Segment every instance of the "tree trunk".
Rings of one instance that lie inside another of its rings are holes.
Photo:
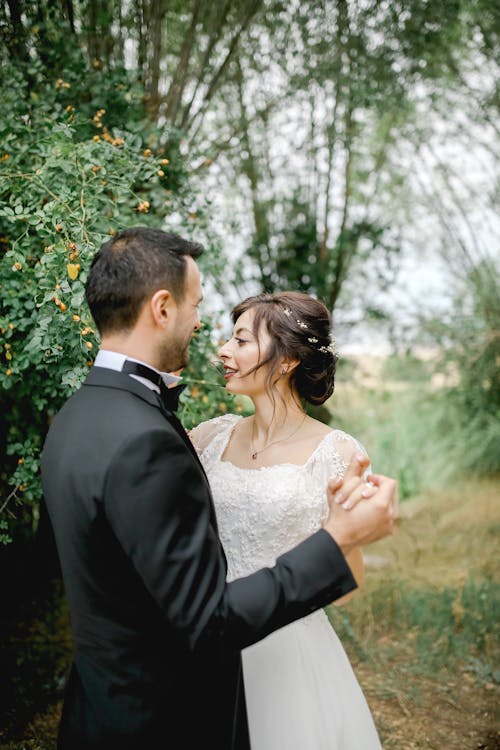
[[[162,42],[163,38],[163,25],[164,13],[162,0],[151,0],[151,6],[150,27],[152,36],[151,62],[149,67],[148,96],[148,109],[150,117],[154,121],[158,120],[160,102],[159,87],[163,46]]]
[[[182,96],[186,83],[188,77],[190,58],[193,51],[196,35],[196,29],[202,4],[200,0],[194,0],[190,24],[186,32],[181,48],[177,65],[166,97],[165,116],[167,120],[173,124],[181,105]]]
[[[180,126],[182,129],[186,128],[192,107],[194,103],[201,84],[205,78],[206,72],[209,68],[211,58],[217,43],[221,38],[223,29],[225,25],[230,10],[234,0],[227,0],[223,8],[220,16],[216,16],[208,43],[199,68],[193,92],[190,101],[184,108]]]
[[[70,29],[72,34],[75,34],[74,11],[73,0],[65,0],[65,5]]]
[[[228,51],[223,61],[217,70],[215,71],[209,84],[202,103],[196,113],[192,116],[191,121],[185,123],[186,129],[191,131],[191,136],[193,130],[194,124],[202,118],[206,111],[210,102],[224,79],[224,75],[229,65],[235,58],[238,48],[240,40],[244,32],[248,27],[252,19],[262,4],[262,0],[249,0],[245,15],[238,29],[235,33],[229,44]],[[196,133],[199,128],[197,127]]]
[[[12,26],[12,36],[9,42],[9,48],[13,55],[18,58],[24,58],[26,53],[24,42],[24,30],[22,22],[20,5],[19,0],[7,0]]]
[[[254,254],[259,270],[262,286],[265,291],[272,291],[268,274],[265,270],[266,259],[263,257],[262,248],[265,247],[269,256],[269,228],[266,211],[259,199],[259,177],[256,158],[253,153],[249,129],[249,123],[243,96],[243,77],[241,69],[238,61],[237,72],[238,99],[240,106],[241,130],[241,146],[248,154],[242,165],[242,170],[250,183],[252,206],[252,212],[254,223]]]

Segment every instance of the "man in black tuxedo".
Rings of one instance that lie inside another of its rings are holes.
[[[276,561],[276,566],[227,584],[224,552],[220,544],[210,490],[203,469],[178,419],[164,375],[187,365],[190,336],[200,325],[197,308],[202,296],[197,259],[203,248],[174,235],[146,228],[132,228],[118,234],[96,253],[87,280],[87,300],[103,342],[95,363],[82,387],[69,399],[52,422],[42,455],[42,476],[44,495],[55,534],[70,609],[74,648],[74,662],[67,687],[57,746],[65,750],[148,750],[155,748],[242,750],[249,747],[239,650],[352,590],[356,585],[343,556],[355,546],[373,541],[393,531],[395,482],[384,477],[375,478],[374,497],[361,500],[363,461],[353,462],[341,491],[358,505],[348,512],[333,502],[326,526]],[[330,495],[341,486],[337,483],[329,488]]]

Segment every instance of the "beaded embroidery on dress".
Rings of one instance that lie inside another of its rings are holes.
[[[320,610],[279,630],[243,651],[244,677],[252,750],[377,750],[381,747],[369,709],[343,648],[324,611]],[[354,438],[338,429],[327,433],[304,465],[286,463],[252,469],[243,469],[222,458],[233,430],[241,417],[234,415],[224,415],[198,426],[191,435],[210,482],[215,505],[220,535],[228,562],[228,580],[247,575],[261,568],[274,565],[276,558],[317,530],[327,514],[326,483],[331,476],[342,476],[354,450],[363,448]]]

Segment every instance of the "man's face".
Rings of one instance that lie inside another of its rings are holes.
[[[166,333],[166,338],[160,352],[161,370],[171,372],[182,369],[189,363],[189,346],[193,332],[199,329],[201,324],[199,316],[198,307],[202,300],[201,278],[197,263],[189,256],[185,256],[186,268],[184,296],[180,302],[175,305],[170,327]]]

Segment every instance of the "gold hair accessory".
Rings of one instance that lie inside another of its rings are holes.
[[[321,345],[323,346],[316,347],[318,351],[324,354],[330,354],[335,355],[336,351],[335,340],[332,335],[330,344],[327,346]],[[299,319],[295,318],[294,319],[298,326],[302,329],[309,329],[308,325],[303,321]],[[293,314],[289,307],[284,307],[283,311],[286,316],[290,318],[293,317]],[[312,336],[307,338],[308,342],[314,345],[319,343],[319,341],[316,337]]]

